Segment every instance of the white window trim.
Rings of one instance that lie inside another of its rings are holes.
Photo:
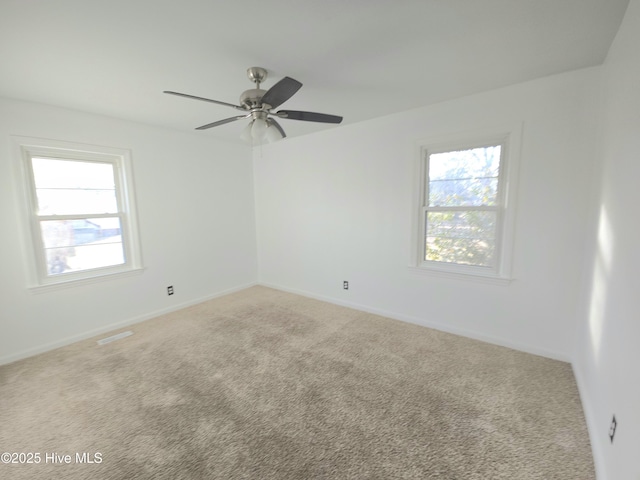
[[[15,159],[19,159],[17,170],[22,197],[20,203],[23,207],[20,215],[22,224],[24,253],[28,269],[28,287],[33,293],[37,293],[107,280],[139,273],[143,271],[134,194],[130,150],[110,147],[81,144],[63,141],[30,137],[12,136]],[[46,264],[40,231],[36,194],[34,189],[31,159],[38,156],[75,160],[107,162],[113,164],[117,191],[121,208],[119,215],[122,219],[122,234],[126,260],[124,264],[82,271],[65,273],[57,276],[47,275]]]
[[[468,280],[503,285],[508,285],[512,280],[512,262],[516,215],[516,198],[522,131],[522,123],[501,128],[486,129],[463,133],[459,133],[416,141],[414,177],[414,203],[409,268],[412,273],[421,275],[442,277],[461,280]],[[427,167],[426,158],[427,152],[436,153],[470,148],[499,143],[503,144],[499,182],[500,214],[502,218],[499,226],[501,230],[496,237],[498,256],[496,269],[473,266],[424,261],[424,196],[426,191]]]

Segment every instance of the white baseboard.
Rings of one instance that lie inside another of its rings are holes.
[[[596,476],[596,480],[608,480],[604,468],[604,456],[601,448],[602,442],[597,441],[597,436],[598,432],[596,418],[593,404],[588,394],[582,370],[573,363],[572,365],[586,422],[590,441]]]
[[[374,314],[446,332],[529,353],[553,359],[570,363],[571,359],[564,354],[515,342],[505,339],[451,326],[440,322],[436,322],[343,300],[338,298],[321,295],[306,291],[263,282],[252,282],[249,283],[165,308],[88,331],[53,342],[45,344],[5,356],[0,357],[0,365],[6,364],[64,346],[141,322],[168,313],[248,288],[252,286],[259,285],[283,291]]]
[[[242,285],[211,294],[206,296],[197,298],[175,305],[111,324],[49,343],[17,352],[6,356],[0,357],[0,365],[8,364],[13,362],[49,351],[116,330],[169,313],[219,297],[239,291],[257,285],[256,281]]]
[[[546,349],[511,341],[507,339],[496,337],[465,329],[451,326],[446,324],[408,315],[398,313],[343,300],[338,298],[315,294],[303,290],[293,289],[275,284],[262,282],[258,282],[259,285],[287,292],[366,312],[402,321],[469,338],[504,347],[564,362],[571,363],[571,358],[566,354],[553,351]]]

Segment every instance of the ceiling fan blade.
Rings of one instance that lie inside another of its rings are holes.
[[[251,116],[249,115],[242,115],[233,117],[221,120],[201,126],[196,128],[196,130],[202,130],[211,128],[229,123],[242,119],[248,118]]]
[[[320,113],[312,112],[301,111],[287,110],[278,111],[276,115],[282,118],[289,119],[306,121],[326,123],[331,123],[340,124],[344,117],[339,116]]]
[[[264,95],[261,100],[262,104],[268,104],[271,108],[275,108],[279,106],[294,95],[302,86],[303,84],[294,79],[289,77],[284,77],[269,89]]]
[[[171,91],[164,91],[163,93],[174,95],[187,98],[204,101],[230,107],[241,110],[245,110],[243,107],[225,102],[215,100],[182,93]]]
[[[276,128],[279,132],[281,134],[282,138],[286,138],[286,135],[283,129],[279,123],[275,120],[269,117],[266,121],[268,125],[269,125]]]

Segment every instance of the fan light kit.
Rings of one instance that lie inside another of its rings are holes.
[[[343,118],[339,116],[313,112],[290,110],[271,111],[279,106],[290,98],[302,87],[302,83],[290,77],[284,77],[268,90],[261,89],[260,85],[267,77],[267,70],[260,67],[252,67],[247,70],[248,79],[256,84],[254,88],[244,91],[240,97],[240,106],[229,103],[191,95],[172,91],[164,91],[164,93],[226,106],[243,111],[243,114],[210,123],[196,128],[198,130],[203,130],[244,119],[250,119],[249,123],[242,132],[241,138],[250,143],[261,143],[266,140],[270,143],[286,137],[284,130],[273,117],[286,119],[339,124]]]

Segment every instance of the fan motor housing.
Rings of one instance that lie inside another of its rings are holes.
[[[250,89],[243,92],[240,97],[240,104],[246,108],[249,109],[255,108],[260,106],[262,98],[266,92],[266,90],[260,89]]]

